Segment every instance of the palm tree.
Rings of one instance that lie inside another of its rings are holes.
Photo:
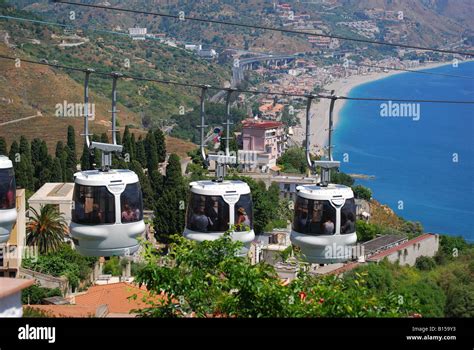
[[[32,246],[37,246],[39,250],[39,253],[44,254],[56,251],[63,242],[67,232],[68,232],[68,226],[62,214],[52,205],[40,206],[40,213],[33,208],[30,209],[34,215],[30,219],[27,226],[27,235],[26,244]]]

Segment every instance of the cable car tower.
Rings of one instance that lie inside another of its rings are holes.
[[[231,156],[229,147],[231,118],[230,106],[231,98],[234,89],[227,89],[226,102],[226,137],[220,139],[225,141],[225,154],[206,155],[204,142],[205,138],[205,131],[208,126],[205,122],[205,107],[204,102],[209,86],[205,85],[201,87],[200,110],[201,123],[198,127],[200,131],[200,153],[206,167],[213,160],[216,164],[216,178],[212,180],[195,181],[190,183],[190,196],[186,216],[186,226],[183,234],[186,238],[200,242],[208,240],[216,240],[235,225],[236,229],[232,233],[232,239],[243,242],[244,248],[239,252],[239,256],[247,255],[251,242],[256,238],[253,229],[253,208],[251,193],[248,184],[242,181],[234,181],[224,180],[228,165],[237,163],[236,156]]]
[[[295,209],[291,235],[291,240],[294,245],[299,247],[308,262],[321,264],[348,261],[352,256],[352,245],[356,243],[357,239],[355,227],[356,209],[353,191],[350,187],[337,184],[331,184],[331,171],[339,170],[340,162],[333,159],[332,152],[333,112],[335,103],[338,98],[332,90],[330,100],[327,155],[324,160],[312,161],[310,154],[311,117],[310,112],[312,101],[317,96],[311,95],[307,97],[306,122],[306,157],[309,168],[316,172],[317,167],[321,167],[321,181],[316,185],[297,186]]]
[[[117,82],[121,75],[113,72],[112,101],[112,144],[90,141],[88,120],[89,116],[89,77],[94,71],[89,69],[85,71],[84,96],[84,132],[85,142],[89,150],[101,150],[101,168],[94,170],[85,170],[74,174],[74,186],[72,220],[70,227],[71,235],[76,248],[81,254],[89,256],[127,256],[137,252],[139,245],[137,239],[145,230],[145,224],[143,220],[143,205],[141,188],[138,177],[134,172],[127,169],[112,169],[113,154],[121,154],[123,147],[117,144],[117,130],[116,126],[117,106]]]

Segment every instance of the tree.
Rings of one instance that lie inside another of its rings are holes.
[[[282,167],[282,171],[290,173],[305,173],[307,166],[307,162],[305,152],[302,148],[296,147],[290,147],[276,162]]]
[[[0,137],[0,155],[7,155],[7,145],[5,139],[2,137]]]
[[[181,188],[168,188],[157,198],[154,213],[154,223],[155,236],[160,242],[167,243],[169,242],[169,236],[182,233],[183,229],[184,229],[185,219],[186,197]]]
[[[183,231],[185,223],[185,219],[186,197],[187,191],[181,171],[181,167],[180,158],[175,154],[171,154],[169,158],[166,170],[166,175],[163,181],[163,186],[156,200],[154,226],[157,237],[161,242],[168,242],[169,236]]]
[[[73,126],[69,125],[67,131],[67,148],[69,149],[68,154],[67,165],[68,169],[70,169],[73,175],[76,172],[77,168],[77,163],[76,146],[75,135],[75,131]]]
[[[30,304],[34,305],[43,303],[43,299],[56,296],[62,296],[62,291],[58,288],[51,289],[49,288],[44,288],[37,285],[33,285],[23,290],[22,289],[22,294],[21,298],[22,300],[22,304]]]
[[[436,264],[435,260],[431,257],[423,256],[421,256],[416,259],[415,266],[417,269],[425,271],[433,270],[436,266]]]
[[[459,285],[453,286],[453,289],[448,293],[447,298],[445,309],[445,317],[459,317],[474,318],[474,282],[466,285]]]
[[[355,185],[357,186],[353,186],[352,189],[354,193],[355,198],[367,200],[367,201],[371,199],[372,197],[372,193],[370,189],[365,187],[361,185]]]
[[[22,265],[26,268],[39,272],[58,277],[66,276],[72,288],[75,288],[79,285],[80,281],[90,278],[90,274],[94,265],[97,261],[97,257],[84,257],[75,250],[67,243],[62,243],[56,251],[45,254],[41,254],[36,258],[26,258],[22,260]]]
[[[159,165],[157,147],[155,137],[152,131],[150,130],[147,135],[145,141],[146,161],[146,165],[148,169],[148,171],[157,170]]]
[[[235,135],[232,131],[231,133],[231,138],[229,141],[229,152],[233,152],[237,153],[238,151],[238,147]],[[221,140],[220,142],[219,149],[221,152],[225,152],[226,150],[226,142],[225,138],[227,137],[226,134],[226,132],[224,131],[221,136]]]
[[[125,157],[128,153],[129,159],[130,157],[130,162],[135,158],[133,150],[132,138],[130,132],[128,124],[125,128],[123,138],[123,151],[122,153]]]
[[[368,241],[376,237],[377,231],[378,231],[376,226],[372,224],[366,222],[362,220],[357,220],[356,222],[356,226],[357,240],[360,241]]]
[[[147,167],[147,157],[145,147],[145,143],[141,136],[140,135],[136,144],[136,158],[144,168]]]
[[[33,191],[34,189],[34,170],[33,166],[31,162],[31,151],[29,143],[27,139],[23,136],[21,136],[20,141],[19,150],[20,160],[15,170],[16,172],[17,185],[22,188],[24,188]]]
[[[122,274],[122,268],[121,266],[119,257],[114,256],[105,262],[103,270],[104,274],[109,274],[113,276],[121,276]]]
[[[141,187],[143,196],[144,208],[152,210],[154,207],[154,195],[153,190],[151,186],[149,178],[145,175],[143,169],[138,161],[132,160],[130,167],[130,169],[137,174]]]
[[[62,155],[64,150],[64,145],[62,141],[58,141],[56,145],[55,153],[55,157],[57,158],[61,158]]]
[[[181,164],[179,156],[175,154],[171,154],[168,160],[168,163],[166,169],[165,183],[165,187],[173,187],[182,186],[184,180],[182,174]]]
[[[8,155],[10,160],[12,161],[15,171],[16,172],[17,172],[18,164],[17,159],[17,155],[19,155],[19,146],[17,140],[13,141],[10,147],[10,150]]]
[[[60,160],[62,173],[62,181],[68,181],[66,180],[67,160],[67,155],[64,144],[62,141],[58,141],[56,145],[55,156]]]
[[[164,134],[160,129],[156,129],[154,133],[157,150],[158,160],[161,163],[165,161],[166,159],[166,151],[167,153],[166,146],[165,136]]]
[[[81,170],[83,171],[92,169],[91,158],[91,152],[87,146],[86,142],[85,144],[84,142],[83,149],[83,150],[81,158]]]
[[[451,258],[463,251],[468,247],[468,245],[463,237],[457,236],[458,237],[446,235],[440,235],[440,250],[446,257]]]
[[[68,228],[67,224],[62,214],[52,205],[46,205],[40,207],[40,212],[33,208],[30,208],[33,214],[27,225],[27,233],[26,244],[32,246],[37,246],[41,254],[44,254],[56,251],[64,241]]]
[[[61,182],[63,181],[62,174],[63,173],[61,165],[61,161],[59,158],[55,158],[53,162],[53,168],[52,168],[50,181],[53,182]]]
[[[144,257],[145,265],[137,272],[136,281],[155,294],[148,300],[150,307],[135,311],[145,317],[338,317],[405,317],[419,311],[415,300],[409,295],[402,295],[404,303],[398,303],[399,297],[390,292],[378,296],[376,290],[368,288],[363,275],[357,274],[354,279],[346,280],[333,276],[318,277],[300,270],[297,278],[284,286],[273,267],[264,263],[252,265],[246,258],[236,257],[237,252],[242,248],[242,243],[233,241],[229,233],[216,240],[199,243],[180,236],[173,236],[169,249],[169,253],[162,257],[149,242],[144,247]]]
[[[331,181],[332,183],[344,185],[349,187],[353,185],[354,183],[354,179],[350,176],[342,172],[331,171]]]

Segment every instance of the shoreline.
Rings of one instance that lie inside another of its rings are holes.
[[[330,100],[326,99],[321,99],[320,101],[314,102],[311,108],[311,114],[312,118],[311,123],[311,150],[319,155],[321,148],[327,145],[328,137],[327,131],[328,127],[328,116]],[[336,95],[343,96],[348,96],[351,90],[361,85],[373,82],[399,74],[408,73],[403,71],[390,71],[388,72],[375,72],[364,75],[355,75],[345,78],[338,79],[325,86],[324,89],[329,90],[335,90]],[[337,127],[340,117],[340,113],[345,104],[346,100],[338,100],[335,105],[333,115],[333,128]],[[431,62],[412,69],[415,70],[421,70],[437,68],[452,64],[449,62]],[[305,126],[306,122],[305,117],[305,110],[299,114],[301,132],[296,133],[302,136],[298,141],[303,142]],[[470,60],[459,63],[468,62]]]

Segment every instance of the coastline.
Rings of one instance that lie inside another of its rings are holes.
[[[313,103],[311,110],[311,135],[311,147],[312,151],[319,154],[322,147],[327,146],[328,133],[327,135],[328,123],[328,117],[330,100],[326,99],[322,99]],[[363,84],[379,80],[399,74],[408,73],[403,71],[392,71],[388,72],[375,72],[364,75],[355,75],[345,78],[339,79],[323,87],[327,90],[335,90],[335,94],[341,96],[347,96],[351,90]],[[346,101],[340,100],[335,103],[333,118],[333,128],[337,127],[339,120],[341,111]],[[416,67],[412,70],[421,70],[437,68],[443,66],[450,65],[450,62],[433,62]],[[305,118],[305,110],[299,113],[301,131],[295,133],[301,143],[304,139],[304,133],[306,121]]]

